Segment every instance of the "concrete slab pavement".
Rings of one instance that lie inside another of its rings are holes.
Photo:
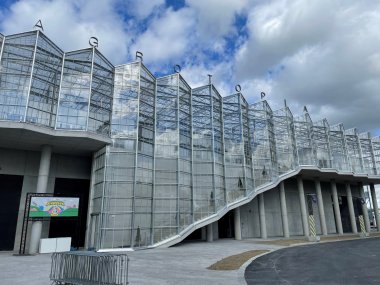
[[[238,270],[228,271],[222,271],[208,270],[207,267],[216,262],[226,257],[251,250],[269,249],[270,250],[284,247],[279,245],[261,244],[257,242],[259,240],[245,240],[239,241],[226,239],[222,239],[211,243],[201,242],[193,242],[183,243],[170,248],[164,248],[127,252],[130,259],[129,280],[130,284],[147,284],[151,285],[160,284],[192,284],[246,284],[244,277],[245,265]],[[49,279],[51,259],[50,254],[42,254],[34,256],[15,256],[10,252],[0,252],[0,284],[10,284],[47,285],[52,283]]]

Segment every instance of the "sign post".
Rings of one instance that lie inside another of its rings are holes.
[[[19,255],[25,255],[25,251],[28,225],[29,221],[44,221],[52,219],[50,218],[71,217],[78,217],[79,211],[79,207],[80,197],[62,197],[56,196],[51,193],[27,193],[25,204],[25,208],[22,229],[20,245],[19,251]]]

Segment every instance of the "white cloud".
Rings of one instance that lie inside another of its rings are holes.
[[[174,61],[180,57],[184,57],[192,44],[191,37],[192,27],[194,23],[194,16],[192,10],[185,8],[175,11],[168,9],[151,21],[149,28],[145,32],[140,35],[130,49],[133,55],[137,50],[144,53],[144,59],[147,59],[149,63],[159,64],[163,64],[169,61]]]
[[[212,83],[218,91],[222,96],[226,96],[235,93],[234,86],[240,83],[232,81],[232,69],[231,62],[224,61],[226,62],[220,62],[213,65],[207,66],[205,63],[195,64],[188,63],[182,70],[181,74],[187,82],[192,88],[203,86],[208,84],[209,80],[208,74],[212,76],[211,79]],[[231,80],[226,81],[225,78],[230,78]]]
[[[197,19],[197,32],[199,33],[199,37],[203,40],[212,40],[219,39],[227,34],[235,32],[234,30],[233,23],[235,19],[236,14],[241,12],[243,8],[248,4],[248,0],[237,0],[233,1],[227,0],[211,0],[207,1],[201,0],[187,0],[186,2],[191,8],[195,10]]]
[[[223,95],[232,94],[235,84],[240,84],[244,95],[250,103],[260,99],[260,92],[264,91],[274,110],[282,105],[285,98],[295,114],[299,113],[306,104],[315,122],[326,116],[331,124],[343,122],[347,128],[357,126],[362,130],[380,130],[374,106],[380,106],[380,80],[380,34],[378,30],[380,23],[380,5],[377,1],[331,0],[273,0],[269,1],[237,0],[186,0],[186,6],[176,10],[165,6],[165,0],[143,0],[139,1],[103,0],[96,1],[74,0],[21,0],[0,11],[0,28],[5,35],[30,30],[39,18],[44,23],[45,33],[65,51],[88,47],[88,37],[98,36],[100,51],[115,64],[127,63],[138,50],[144,52],[144,62],[155,72],[166,73],[162,71],[177,63],[183,64],[182,73],[192,87],[208,83],[207,74],[213,74],[213,81]],[[246,36],[235,27],[236,16],[247,16]],[[231,35],[236,40],[237,52],[231,46]]]
[[[88,41],[91,36],[96,36],[99,40],[99,50],[115,64],[120,63],[127,57],[127,49],[125,44],[127,41],[127,36],[122,19],[115,9],[115,1],[100,0],[96,2],[96,6],[93,1],[77,0],[59,0],[55,1],[39,0],[22,0],[12,4],[8,12],[3,12],[4,16],[1,21],[1,29],[5,35],[15,33],[31,30],[36,22],[41,18],[44,28],[45,34],[50,38],[61,48],[66,51],[85,48],[89,46]]]
[[[377,116],[372,107],[380,105],[380,99],[377,93],[380,87],[380,69],[379,58],[380,38],[377,28],[380,24],[380,5],[372,1],[291,1],[279,0],[257,6],[250,12],[248,26],[250,33],[250,37],[236,54],[236,76],[249,82],[266,81],[270,87],[268,98],[281,103],[284,98],[288,99],[289,105],[295,107],[294,113],[301,113],[303,105],[307,105],[314,120],[318,120],[326,116],[330,123],[343,122],[347,128],[357,126],[361,131],[379,128]]]
[[[133,14],[135,16],[139,19],[143,19],[147,17],[153,13],[157,9],[161,6],[165,4],[165,0],[141,0],[137,1],[133,0],[126,0],[128,1],[123,1],[124,6],[125,5],[127,10],[129,14]]]

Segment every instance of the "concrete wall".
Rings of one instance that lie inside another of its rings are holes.
[[[301,213],[297,183],[296,179],[289,179],[284,182],[287,208],[289,228],[289,232],[290,236],[294,236],[303,235],[303,231]]]
[[[292,178],[285,181],[285,189],[287,208],[290,236],[303,236],[303,231],[302,222],[297,183],[296,179]],[[267,232],[268,237],[283,236],[282,219],[280,205],[279,189],[277,187],[264,193],[266,222]],[[258,200],[257,196],[254,200],[240,208],[242,233],[242,238],[260,238],[260,225],[258,205]],[[331,190],[331,183],[326,181],[321,181],[321,188],[325,214],[327,230],[328,234],[336,234],[337,232]],[[306,203],[307,201],[307,194],[316,194],[315,180],[303,180]],[[317,202],[312,204],[316,227],[318,236],[322,234],[318,206]],[[337,183],[338,196],[346,196],[345,183]],[[359,197],[359,188],[357,184],[351,184],[352,195]]]
[[[276,237],[283,236],[282,219],[281,212],[280,197],[279,188],[277,187],[269,191],[264,192],[264,196],[265,214],[266,221],[267,237]]]
[[[28,151],[8,149],[4,149],[0,148],[0,174],[17,175],[24,176],[21,196],[18,217],[14,250],[18,250],[20,241],[24,212],[26,194],[30,192],[35,192],[36,190],[39,167],[40,156],[39,152]],[[53,149],[53,151],[50,168],[50,173],[48,182],[47,193],[54,193],[54,188],[55,178],[89,179],[91,175],[91,157],[83,157],[55,154]],[[44,222],[43,225],[42,238],[48,237],[49,227],[49,222]],[[29,224],[28,232],[30,233],[31,221]]]
[[[256,197],[249,203],[240,207],[241,229],[242,233],[242,237],[243,239],[252,238],[259,238],[260,236],[260,222],[259,217],[258,202],[258,198]]]
[[[327,230],[328,234],[336,234],[337,232],[336,224],[333,205],[333,201],[331,189],[331,183],[329,182],[321,182],[321,186],[324,205],[324,207],[326,222]]]

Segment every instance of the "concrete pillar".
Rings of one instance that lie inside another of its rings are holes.
[[[47,186],[48,182],[52,150],[51,146],[43,145],[41,150],[41,154],[37,184],[36,193],[47,193]],[[38,252],[39,242],[41,237],[42,227],[42,221],[37,221],[32,223],[31,234],[29,249],[29,254],[34,254]]]
[[[347,200],[348,204],[350,219],[351,223],[352,231],[355,235],[357,232],[357,228],[355,215],[354,211],[352,195],[351,190],[350,184],[347,181],[346,186]]]
[[[213,240],[213,224],[211,223],[212,224],[208,224],[207,227],[207,242],[212,242]]]
[[[267,237],[266,223],[265,212],[264,194],[262,193],[258,195],[259,201],[259,210],[260,224],[260,228],[261,238],[266,239]]]
[[[370,233],[371,229],[370,224],[368,212],[367,205],[368,204],[364,203],[362,205],[362,210],[365,224],[366,232],[369,233]],[[359,183],[360,196],[365,200],[365,196],[364,189],[362,183]]]
[[[289,233],[288,216],[287,211],[286,198],[285,194],[284,181],[280,182],[280,203],[282,219],[283,233],[284,237],[288,238],[290,236]]]
[[[372,199],[373,206],[375,217],[376,222],[377,230],[380,231],[380,217],[378,205],[377,200],[375,188],[373,183],[371,183],[370,186],[371,195]]]
[[[219,234],[218,221],[217,221],[213,223],[213,237],[214,241],[218,239],[219,239]]]
[[[299,198],[301,211],[302,223],[303,227],[304,235],[308,237],[309,235],[308,218],[306,209],[306,205],[304,191],[302,178],[299,175],[297,178],[297,182],[299,194]]]
[[[201,240],[203,241],[207,240],[206,227],[202,227],[201,230]]]
[[[236,240],[240,240],[242,239],[241,228],[240,209],[239,207],[234,209],[234,228],[235,238]]]
[[[315,181],[315,185],[318,203],[318,207],[319,213],[320,221],[322,232],[323,235],[327,235],[327,229],[325,215],[323,200],[322,192],[321,190],[321,186],[320,182],[318,178],[316,178]]]
[[[333,179],[331,182],[331,189],[332,193],[334,210],[336,222],[337,232],[340,235],[344,234],[343,233],[343,229],[342,225],[341,216],[338,198],[337,191],[336,183]]]

